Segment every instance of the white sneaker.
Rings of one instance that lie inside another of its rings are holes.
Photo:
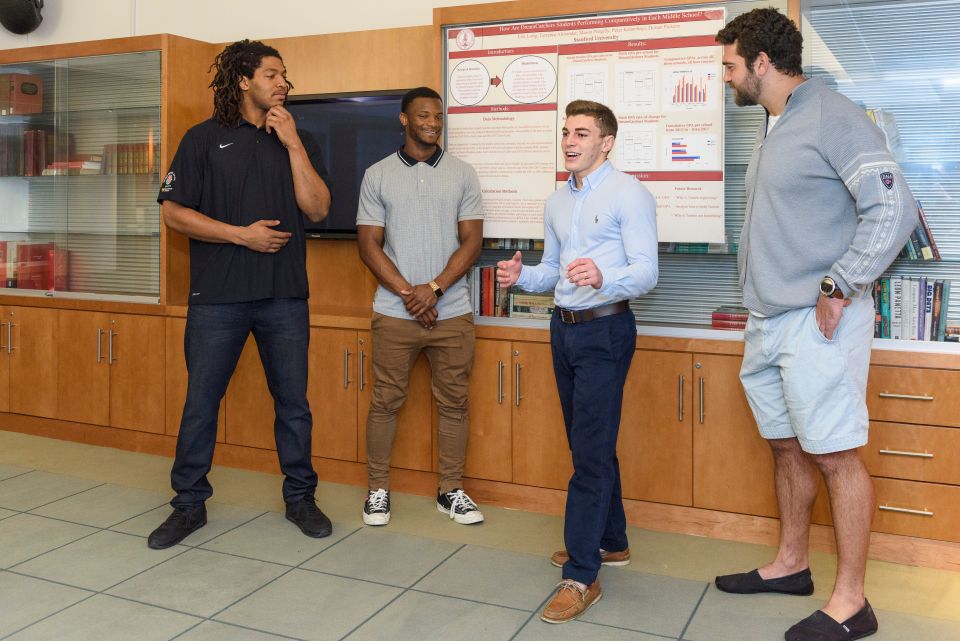
[[[448,514],[451,519],[460,524],[473,524],[481,522],[485,519],[475,503],[462,489],[458,488],[446,493],[439,493],[437,499],[437,509],[442,513]]]
[[[388,524],[390,519],[390,502],[389,491],[381,488],[369,491],[368,497],[365,502],[363,510],[363,521],[366,525],[377,526],[382,526]]]

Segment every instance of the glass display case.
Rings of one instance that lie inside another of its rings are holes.
[[[140,52],[0,65],[0,294],[35,295],[158,303],[160,295],[160,217],[156,197],[160,183],[161,51]]]

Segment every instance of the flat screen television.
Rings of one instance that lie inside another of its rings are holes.
[[[295,118],[297,127],[311,133],[322,150],[324,163],[328,172],[327,183],[332,199],[329,213],[324,221],[317,223],[304,219],[307,237],[347,238],[356,237],[356,218],[360,186],[366,168],[399,149],[403,143],[403,134],[399,119],[401,100],[406,90],[343,94],[291,96],[285,106]]]

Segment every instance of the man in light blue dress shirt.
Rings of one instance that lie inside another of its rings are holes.
[[[610,108],[595,102],[577,100],[567,105],[561,143],[565,167],[570,173],[568,183],[546,199],[544,218],[544,254],[538,266],[523,266],[521,252],[498,264],[497,277],[502,288],[517,285],[527,291],[555,290],[555,311],[551,321],[551,346],[557,383],[574,470],[568,486],[564,534],[566,549],[553,554],[552,563],[563,568],[562,580],[540,617],[550,623],[564,623],[577,617],[602,596],[598,576],[600,565],[626,565],[630,559],[616,448],[625,379],[635,350],[636,324],[627,300],[649,292],[657,283],[658,271],[655,199],[634,177],[614,169],[607,158],[615,141],[617,122]]]

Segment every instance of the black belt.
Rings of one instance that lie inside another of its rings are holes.
[[[599,318],[628,311],[629,307],[627,301],[619,301],[584,310],[573,310],[557,307],[558,314],[561,321],[568,324],[573,324],[587,322]]]

